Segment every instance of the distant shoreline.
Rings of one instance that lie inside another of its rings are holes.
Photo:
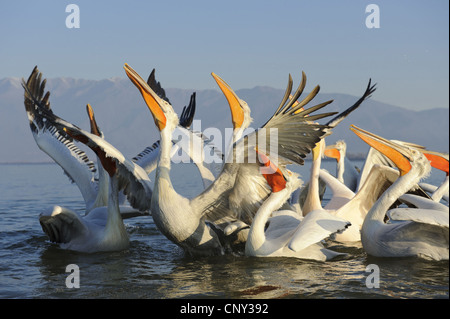
[[[35,162],[26,162],[20,161],[22,162],[0,162],[0,165],[57,165],[57,164],[51,161]],[[347,157],[350,160],[358,161],[363,160],[365,160],[366,156],[366,154],[348,154]],[[323,161],[335,161],[335,159],[325,157],[321,160]],[[304,160],[308,162],[311,161],[313,160],[311,158],[307,158]]]

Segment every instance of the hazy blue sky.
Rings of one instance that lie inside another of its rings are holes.
[[[302,69],[306,72],[309,80],[307,90],[320,83],[323,92],[361,95],[370,77],[379,85],[374,96],[376,100],[413,109],[422,109],[449,106],[449,2],[444,0],[400,1],[396,0],[384,1],[321,1],[281,0],[173,1],[87,1],[81,0],[65,1],[57,0],[23,1],[1,1],[0,8],[0,77],[27,77],[36,64],[47,78],[62,77],[97,79],[125,76],[122,66],[126,61],[144,76],[155,66],[158,78],[165,87],[193,89],[218,88],[209,73],[214,72],[222,76],[234,89],[249,88],[260,85],[284,89],[290,72],[297,86]],[[80,29],[68,29],[65,22],[68,15],[64,10],[72,2],[80,7]],[[366,5],[377,4],[380,10],[380,28],[366,28]]]

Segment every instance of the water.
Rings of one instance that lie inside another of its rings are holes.
[[[324,263],[285,258],[253,258],[242,256],[230,256],[199,258],[186,257],[180,249],[161,235],[150,217],[141,217],[126,221],[131,243],[129,250],[120,252],[85,254],[62,250],[48,241],[38,222],[39,213],[55,204],[61,205],[83,213],[84,204],[76,186],[69,183],[59,167],[53,164],[0,165],[0,298],[230,298],[350,298],[449,298],[449,271],[448,262],[438,262],[409,258],[384,259],[367,256],[362,248],[343,245],[334,245],[333,249],[349,253],[349,258]],[[183,178],[174,185],[178,191],[186,196],[195,196],[201,189],[200,180],[190,165],[174,166],[173,174]],[[66,265],[77,264],[80,272],[80,288],[66,288],[66,279],[70,273],[66,271]],[[366,272],[366,266],[376,264],[380,270],[380,287],[370,289],[365,285],[370,272]],[[438,183],[444,178],[441,172],[433,172],[428,181]],[[309,163],[297,170],[307,181]],[[330,172],[334,173],[334,162],[322,162]]]

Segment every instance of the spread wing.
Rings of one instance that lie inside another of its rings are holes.
[[[236,180],[237,175],[244,172],[255,172],[263,178],[259,171],[260,163],[256,158],[256,149],[263,153],[268,153],[271,161],[277,156],[278,160],[275,165],[279,167],[289,163],[296,163],[302,165],[306,156],[326,132],[329,126],[310,122],[336,113],[313,114],[333,101],[328,101],[302,110],[319,92],[318,86],[298,104],[297,102],[306,84],[306,76],[303,72],[302,81],[294,94],[289,98],[292,88],[292,79],[290,75],[285,95],[273,116],[259,129],[245,136],[233,144],[232,150],[226,158],[226,162],[222,172],[213,184],[201,194],[190,202],[206,214],[207,218],[212,221],[220,220],[225,216],[240,217],[235,213],[231,213],[228,201]],[[266,192],[260,192],[260,202],[268,196],[270,190],[268,187]],[[255,166],[257,169],[240,169],[241,164]],[[276,154],[270,154],[271,143],[277,147]],[[253,180],[258,184],[258,179],[247,178],[240,176],[240,180]],[[242,155],[241,161],[236,160]],[[254,189],[251,184],[248,189]]]
[[[22,78],[22,85],[24,89],[24,103],[31,131],[38,147],[57,163],[72,182],[76,183],[86,203],[94,201],[98,191],[97,188],[96,165],[88,158],[87,154],[76,145],[71,137],[63,131],[60,131],[55,127],[53,122],[47,120],[41,111],[44,110],[50,114],[53,114],[49,101],[50,93],[48,90],[44,96],[46,79],[42,80],[42,75],[36,66],[27,81]]]
[[[118,150],[104,139],[88,132],[59,117],[45,109],[39,107],[39,112],[59,130],[67,133],[68,135],[91,148],[96,153],[101,152],[105,156],[114,160],[117,169],[116,173],[119,181],[120,188],[124,190],[128,200],[133,208],[143,211],[150,210],[152,192],[151,188],[152,184],[147,174],[144,169],[132,161],[128,159]]]

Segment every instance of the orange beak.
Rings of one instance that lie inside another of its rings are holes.
[[[374,134],[359,128],[353,125],[349,128],[364,141],[369,145],[383,154],[391,160],[392,160],[399,170],[401,176],[405,175],[412,168],[408,155],[404,151],[401,146],[388,140],[378,136]]]
[[[97,136],[101,136],[101,134],[98,126],[95,119],[93,110],[90,104],[87,104],[86,107],[87,112],[89,117],[91,129],[91,133]]]
[[[127,75],[133,83],[139,90],[144,99],[144,100],[153,116],[155,124],[160,131],[164,129],[166,125],[166,117],[160,105],[165,102],[158,96],[140,76],[139,74],[126,63],[125,62],[124,68]]]
[[[327,146],[324,152],[324,155],[330,158],[332,158],[336,159],[337,162],[339,162],[341,158],[340,157],[340,153],[337,148],[333,147],[333,145],[329,145],[331,146]]]
[[[449,175],[449,160],[436,153],[428,151],[423,151],[423,153],[427,158],[430,162],[431,166],[440,170],[446,172],[447,175]]]
[[[242,106],[239,98],[227,83],[217,75],[215,73],[211,73],[217,83],[225,96],[227,100],[230,107],[233,125],[234,129],[241,127],[244,120],[244,114]]]

